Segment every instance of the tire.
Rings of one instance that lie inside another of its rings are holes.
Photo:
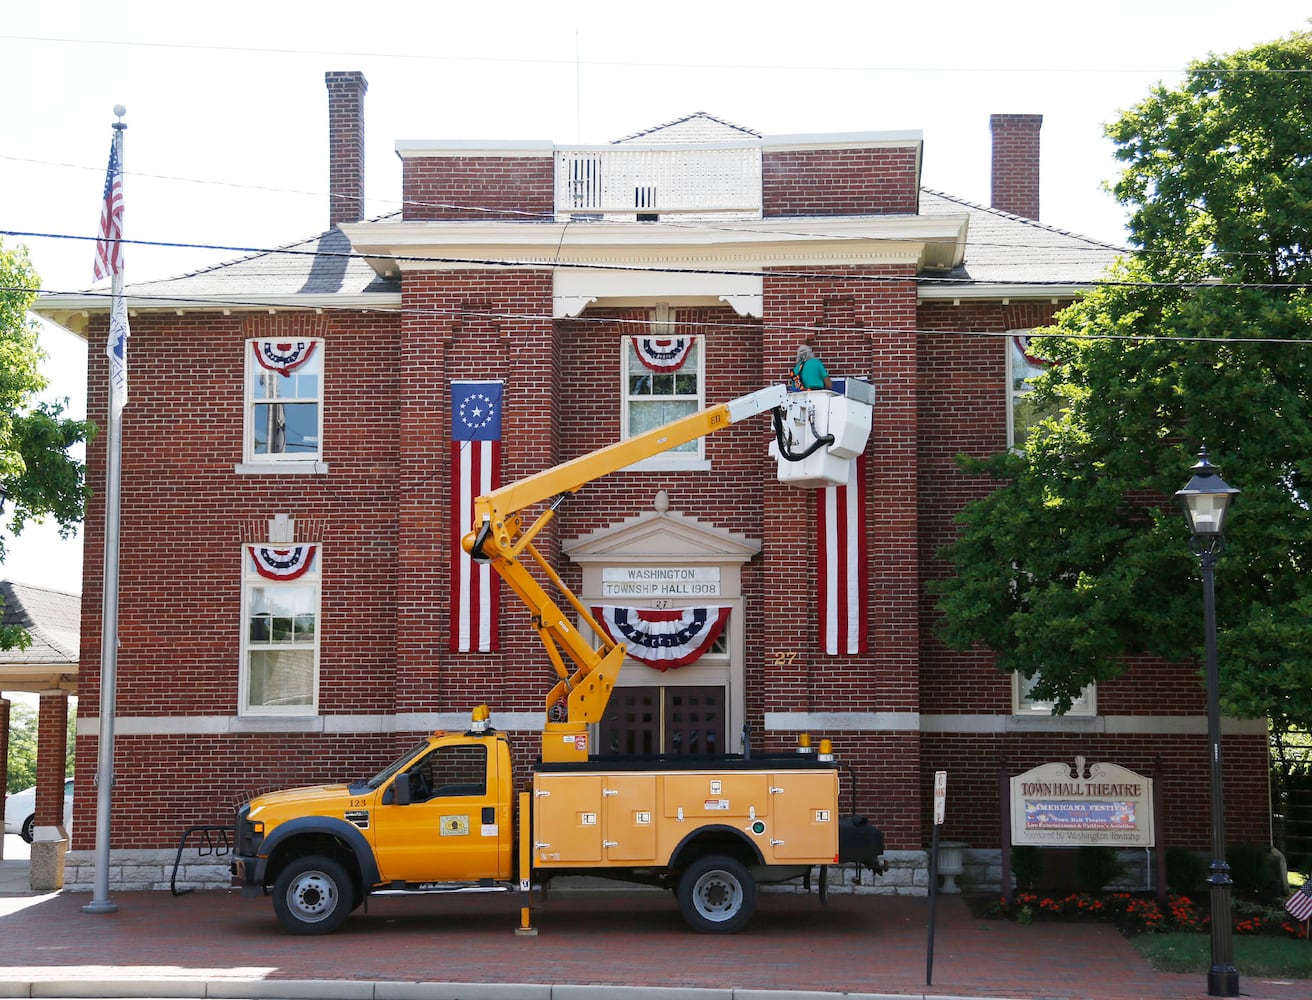
[[[333,932],[345,921],[353,908],[355,889],[345,868],[333,859],[322,856],[306,856],[290,861],[280,872],[274,884],[273,905],[278,919],[289,933],[300,935],[319,935]]]
[[[737,933],[748,921],[754,912],[757,899],[757,887],[749,871],[739,862],[727,856],[709,855],[695,861],[680,876],[676,893],[681,913],[690,927],[701,933]]]
[[[34,814],[25,819],[21,827],[20,834],[21,838],[28,844],[32,844],[34,840],[35,817]]]

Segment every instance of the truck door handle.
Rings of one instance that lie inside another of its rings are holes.
[[[781,787],[773,786],[769,786],[769,794],[774,795],[783,793],[785,789]]]
[[[619,795],[619,789],[614,789],[607,788],[603,790],[603,796],[606,797],[616,796]]]
[[[605,848],[613,848],[619,846],[617,841],[603,841],[602,845],[604,849]]]
[[[780,846],[784,845],[785,841],[781,839],[773,839],[773,837],[770,841],[770,845],[773,847]]]

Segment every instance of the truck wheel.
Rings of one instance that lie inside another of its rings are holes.
[[[697,860],[684,871],[679,880],[677,894],[681,913],[688,925],[700,933],[736,933],[750,920],[756,904],[757,889],[750,872],[739,862],[729,857],[710,855]]]
[[[351,911],[355,893],[349,875],[338,862],[324,856],[307,856],[290,861],[278,875],[274,885],[273,904],[275,912],[285,929],[292,934],[309,935],[327,934],[337,929],[345,920]]]

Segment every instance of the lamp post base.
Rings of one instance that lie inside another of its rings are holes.
[[[1209,970],[1208,977],[1208,995],[1219,997],[1239,997],[1239,973],[1234,967],[1214,967]]]

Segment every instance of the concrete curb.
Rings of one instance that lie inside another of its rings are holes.
[[[979,1000],[971,997],[913,993],[900,994],[649,986],[624,986],[581,984],[520,984],[329,980],[258,979],[200,979],[179,977],[162,979],[53,979],[31,980],[0,979],[0,998],[31,1000],[259,1000],[811,1000]],[[987,1000],[1008,1000],[1004,997],[991,997]]]

